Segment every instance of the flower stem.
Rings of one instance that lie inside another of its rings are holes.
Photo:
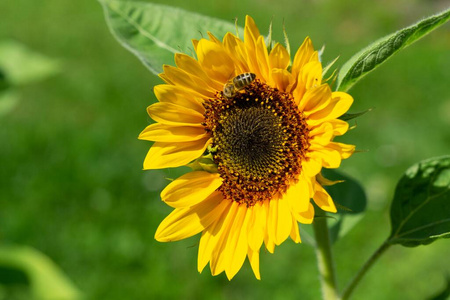
[[[349,298],[355,288],[366,273],[370,268],[384,252],[388,249],[391,244],[386,240],[372,255],[361,268],[344,290],[340,299],[341,300],[345,300]]]
[[[330,238],[327,223],[326,213],[316,206],[316,216],[313,222],[314,233],[316,241],[316,253],[321,281],[322,295],[324,300],[336,300],[338,297],[334,264],[332,255]]]

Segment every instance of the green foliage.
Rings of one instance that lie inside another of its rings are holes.
[[[39,81],[57,73],[60,69],[60,65],[57,60],[44,56],[31,50],[24,45],[15,41],[9,40],[0,41],[0,69],[10,84],[14,86],[25,85],[37,81]]]
[[[367,199],[365,191],[359,182],[349,176],[337,171],[329,169],[323,169],[322,172],[325,178],[335,181],[340,180],[344,181],[327,187],[326,189],[335,202],[338,210],[337,214],[332,216],[332,220],[329,224],[330,228],[330,236],[333,243],[349,232],[362,218],[367,205]]]
[[[450,9],[442,13],[429,17],[411,26],[398,31],[392,34],[382,38],[376,41],[353,56],[350,60],[345,63],[339,72],[336,90],[344,91],[348,91],[354,84],[376,68],[397,52],[411,44],[448,21],[450,17]]]
[[[361,112],[355,113],[346,113],[344,114],[340,117],[338,118],[344,121],[348,121],[354,119],[367,113],[368,112],[372,111],[372,108],[370,108],[366,110]]]
[[[42,300],[70,300],[81,299],[81,294],[78,290],[54,263],[46,256],[33,248],[22,246],[6,246],[0,246],[0,284],[26,284],[30,286],[31,292],[33,299]]]
[[[261,250],[262,281],[256,281],[247,261],[231,283],[223,275],[212,277],[208,268],[200,275],[196,270],[198,238],[167,244],[155,242],[153,235],[159,223],[171,210],[160,202],[159,193],[168,182],[165,178],[177,178],[176,170],[141,171],[142,163],[150,143],[137,140],[136,136],[150,121],[144,109],[152,101],[151,86],[161,83],[159,79],[148,72],[133,56],[126,53],[109,34],[100,5],[94,1],[0,1],[3,14],[0,36],[12,36],[39,52],[63,58],[67,71],[42,82],[20,88],[21,105],[1,121],[0,132],[0,235],[3,241],[33,245],[57,262],[89,299],[293,299],[321,299],[313,249],[304,245],[306,241],[305,226],[299,226],[303,244],[298,245],[288,241],[277,247],[273,255]],[[438,29],[425,43],[419,43],[385,66],[387,72],[374,72],[369,80],[351,90],[356,112],[376,105],[377,110],[362,117],[357,127],[338,141],[357,144],[358,148],[371,150],[346,160],[342,167],[365,185],[370,184],[378,177],[389,183],[412,162],[437,153],[446,153],[450,146],[447,132],[441,129],[448,125],[441,116],[449,87],[444,79],[448,71],[447,32]],[[371,36],[381,36],[391,28],[400,28],[405,19],[411,20],[422,14],[431,14],[441,3],[420,1],[408,4],[407,9],[397,2],[313,1],[291,2],[290,10],[276,2],[264,2],[264,7],[238,0],[215,2],[175,0],[171,2],[159,1],[230,21],[237,16],[241,21],[246,12],[251,12],[260,28],[265,29],[273,16],[277,28],[284,17],[294,51],[308,34],[318,46],[326,42],[328,49],[323,60],[332,60],[335,56],[350,57],[352,46]],[[448,254],[448,239],[427,247],[392,251],[372,269],[360,290],[356,290],[354,299],[423,299],[437,290],[433,283],[442,279],[437,269],[449,270],[450,262],[442,258]],[[372,188],[367,191],[370,201],[364,219],[343,239],[334,245],[340,284],[349,279],[386,233],[388,224],[384,220],[384,206],[374,209],[377,199]],[[374,159],[378,146],[392,143],[401,154],[394,165],[387,166]],[[0,285],[0,300],[19,300],[5,296]],[[418,279],[417,271],[427,273],[427,280]],[[282,41],[282,36],[278,28],[274,33],[274,39]],[[342,33],[350,24],[355,31]],[[387,273],[394,260],[396,270]],[[416,73],[427,69],[426,77]],[[388,190],[384,184],[377,189]],[[406,283],[414,288],[404,288]]]
[[[142,2],[134,2],[118,0],[99,0],[103,7],[108,25],[112,33],[119,42],[128,50],[137,56],[148,69],[156,75],[162,72],[163,65],[174,65],[174,54],[178,52],[182,52],[194,55],[193,46],[190,39],[196,37],[199,39],[206,36],[208,30],[218,37],[222,37],[226,32],[235,32],[236,28],[234,24],[217,19],[186,11],[182,9],[158,4]]]
[[[446,238],[450,237],[450,155],[426,160],[410,167],[398,183],[391,208],[391,216],[392,232],[389,238],[389,243],[394,244],[400,244],[404,246],[416,246],[422,244],[428,244],[439,238]]]
[[[14,41],[8,40],[4,41],[0,41],[0,117],[11,111],[16,105],[20,97],[18,92],[17,87],[41,80],[54,74],[59,71],[59,63],[55,60],[29,50],[26,46]]]

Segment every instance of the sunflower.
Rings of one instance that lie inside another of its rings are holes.
[[[296,243],[301,242],[298,223],[309,224],[314,220],[314,208],[311,199],[324,211],[336,212],[335,204],[321,183],[325,182],[320,173],[322,168],[338,168],[342,160],[347,158],[354,152],[355,146],[332,141],[334,137],[342,135],[349,129],[348,122],[337,119],[349,109],[354,99],[344,92],[333,92],[322,76],[322,65],[310,39],[306,38],[291,62],[288,50],[278,42],[269,50],[253,19],[247,15],[243,40],[228,32],[222,42],[209,32],[209,39],[193,40],[196,58],[180,53],[175,54],[176,67],[165,65],[161,76],[165,84],[155,86],[154,92],[159,102],[148,107],[148,115],[157,122],[144,129],[138,138],[155,142],[144,160],[144,169],[159,169],[189,165],[193,170],[168,184],[161,194],[162,200],[175,209],[160,223],[154,238],[162,242],[174,241],[190,237],[201,232],[198,255],[198,269],[200,273],[209,262],[212,276],[224,271],[230,281],[239,270],[247,256],[256,278],[260,279],[259,254],[263,243],[270,253],[289,237]],[[235,88],[231,96],[223,94],[225,84]]]

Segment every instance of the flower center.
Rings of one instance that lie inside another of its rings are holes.
[[[309,131],[304,117],[295,104],[291,95],[256,80],[232,98],[223,97],[223,93],[217,93],[215,98],[207,100],[204,104],[206,109],[204,125],[213,138],[213,157],[223,181],[219,189],[225,198],[251,206],[260,201],[269,200],[285,192],[289,185],[296,182],[301,171],[301,162],[304,158],[309,145]]]

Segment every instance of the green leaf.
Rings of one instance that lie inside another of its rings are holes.
[[[22,246],[6,246],[4,245],[0,247],[0,283],[8,284],[21,283],[30,284],[32,294],[34,299],[45,300],[70,300],[81,299],[81,293],[69,280],[55,264],[46,256],[33,248]]]
[[[427,18],[411,26],[398,31],[392,34],[382,38],[376,41],[356,54],[348,61],[344,64],[339,73],[336,90],[343,91],[347,91],[359,80],[379,66],[394,54],[421,38],[433,30],[442,25],[450,19],[450,9],[438,14]]]
[[[55,74],[61,69],[58,61],[47,57],[33,51],[20,43],[10,40],[0,41],[0,68],[8,80],[8,83],[12,85],[22,85],[41,80]]]
[[[404,246],[416,246],[422,244],[428,244],[439,238],[446,238],[450,237],[450,155],[426,160],[414,165],[408,169],[397,185],[391,208],[391,219],[392,231],[388,241],[391,244],[400,244]]]
[[[340,117],[338,118],[344,121],[348,121],[358,117],[367,113],[373,110],[374,109],[370,108],[366,110],[361,112],[355,113],[346,113],[344,114]]]
[[[128,50],[137,56],[148,69],[156,75],[162,72],[162,65],[167,64],[174,65],[174,54],[178,52],[183,52],[193,56],[194,52],[191,39],[199,39],[207,36],[207,31],[212,32],[216,37],[220,38],[228,32],[236,32],[235,24],[217,19],[186,11],[181,9],[154,3],[122,1],[118,0],[99,0],[103,7],[108,26],[116,39]]]
[[[322,173],[325,178],[335,181],[338,180],[344,180],[343,182],[330,186],[326,186],[326,189],[336,204],[338,211],[337,215],[333,215],[329,223],[330,229],[330,236],[333,243],[349,232],[362,218],[367,205],[367,196],[362,186],[354,179],[337,171],[323,168]]]

